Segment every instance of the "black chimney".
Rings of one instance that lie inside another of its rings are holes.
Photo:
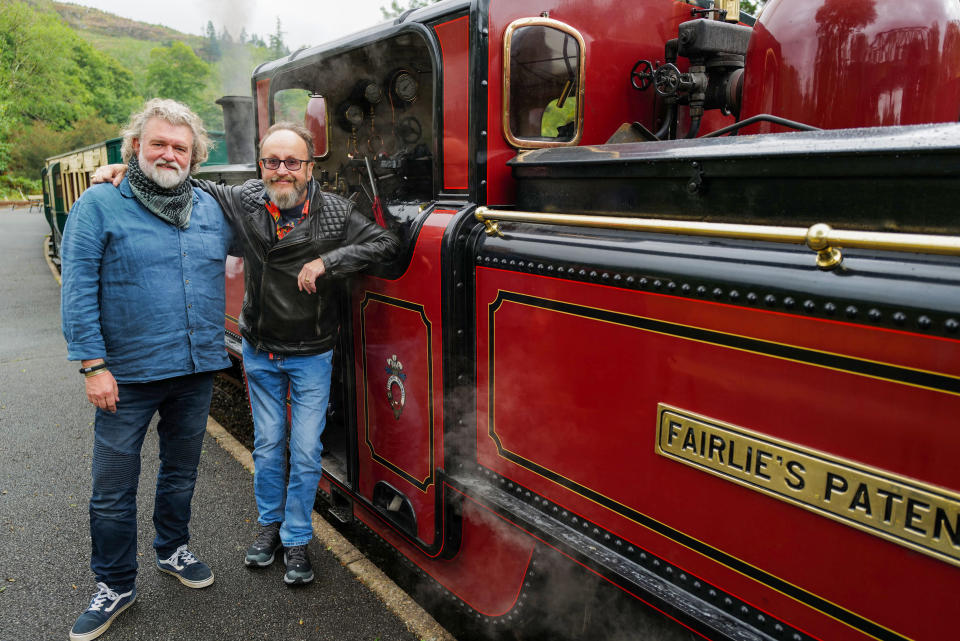
[[[255,125],[254,120],[253,98],[248,96],[223,96],[215,102],[222,107],[224,117],[225,139],[228,163],[233,164],[251,164],[255,163],[256,156],[254,140]]]

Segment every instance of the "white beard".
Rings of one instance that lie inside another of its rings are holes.
[[[168,163],[160,159],[151,164],[144,158],[142,150],[138,155],[138,163],[141,169],[148,178],[159,186],[165,189],[173,189],[179,186],[187,179],[189,172],[188,168],[181,167],[175,162]],[[176,171],[171,171],[167,169],[160,169],[158,165],[175,167]]]
[[[265,182],[264,186],[270,201],[274,203],[279,209],[289,209],[296,205],[303,196],[307,188],[307,184],[305,180],[302,185],[297,185],[297,182],[291,183],[294,189],[277,190],[271,182]]]

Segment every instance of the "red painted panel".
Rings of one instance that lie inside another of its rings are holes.
[[[960,115],[960,3],[937,0],[917,0],[909,4],[909,11],[897,0],[773,0],[765,6],[750,42],[745,68],[742,117],[770,113],[824,128],[838,128],[956,121]],[[771,131],[772,125],[753,127],[750,133]]]
[[[720,561],[700,554],[614,511],[622,505],[821,598],[912,638],[934,638],[949,626],[944,614],[952,610],[959,570],[955,567],[654,454],[657,403],[665,403],[891,472],[960,491],[960,471],[955,464],[960,435],[953,427],[960,412],[960,395],[937,391],[595,318],[591,308],[812,349],[960,377],[960,342],[718,304],[478,268],[478,461],[639,545],[822,638],[862,638],[855,630],[726,566]],[[489,345],[491,305],[505,291],[583,305],[582,313],[560,312],[529,302],[504,301],[492,313],[494,347]],[[502,450],[487,432],[490,413]],[[577,485],[606,498],[594,503]],[[549,479],[558,474],[572,489]],[[862,590],[865,585],[884,585],[884,590]]]
[[[258,142],[270,127],[269,105],[270,101],[270,79],[267,78],[256,81],[256,88],[257,109],[258,131]]]
[[[394,281],[365,276],[357,280],[352,295],[354,328],[366,327],[366,344],[360,331],[354,331],[357,405],[359,485],[358,492],[371,501],[376,482],[384,481],[403,493],[412,503],[417,519],[417,537],[428,546],[435,543],[435,486],[432,463],[443,450],[442,419],[442,344],[440,278],[440,251],[443,234],[453,215],[434,212],[423,225],[406,272]],[[397,420],[389,410],[383,411],[386,380],[385,374],[386,358],[395,354],[408,370],[406,406],[402,415],[403,433],[397,431]],[[425,490],[401,474],[406,470],[421,475],[425,469],[430,477]],[[398,304],[422,310],[423,319],[431,326],[430,341],[426,341],[423,321],[415,319]],[[382,303],[362,309],[362,303],[373,299],[394,301],[390,306]],[[433,376],[431,385],[424,373],[427,369],[425,352],[429,353]],[[375,451],[365,445],[367,424],[374,438]],[[389,454],[380,462],[374,455]],[[428,420],[432,411],[433,424]]]
[[[441,47],[443,60],[443,185],[445,190],[464,190],[468,188],[468,141],[469,87],[468,74],[469,52],[469,19],[467,15],[438,25],[435,28]]]
[[[225,328],[236,334],[240,333],[238,322],[242,307],[244,292],[243,258],[228,255],[225,265],[225,283],[226,295],[225,318]]]
[[[431,354],[431,329],[418,310],[406,308],[388,300],[368,299],[361,309],[363,328],[365,370],[363,394],[368,402],[365,444],[373,458],[394,467],[425,485],[432,477],[433,462],[431,439],[410,439],[426,425],[430,434],[435,427],[430,413],[433,376]],[[393,384],[389,383],[392,372],[388,366],[392,358],[402,367]],[[395,416],[394,403],[399,411]]]

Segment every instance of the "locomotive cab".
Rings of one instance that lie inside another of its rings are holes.
[[[419,30],[411,27],[393,36],[345,49],[298,52],[277,68],[261,67],[256,76],[259,136],[274,122],[290,121],[306,125],[316,141],[314,176],[324,190],[337,193],[354,201],[362,211],[370,212],[377,198],[390,209],[391,226],[403,236],[419,212],[420,205],[433,200],[437,158],[435,110],[436,65],[430,43]]]

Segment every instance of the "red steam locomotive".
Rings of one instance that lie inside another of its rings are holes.
[[[601,584],[630,602],[593,615],[612,622],[651,605],[695,636],[729,640],[930,640],[956,637],[953,613],[960,604],[960,312],[960,5],[942,0],[771,0],[755,22],[732,1],[447,0],[343,39],[263,65],[252,76],[254,96],[228,140],[253,139],[278,119],[304,120],[318,136],[316,179],[365,206],[382,199],[387,220],[407,248],[401,260],[345,286],[339,365],[321,488],[340,513],[364,523],[445,589],[458,609],[492,630],[512,627],[534,601],[586,608],[586,584]],[[205,167],[205,176],[234,182],[254,173],[252,146],[233,143],[231,167]],[[228,344],[239,360],[237,317],[242,297],[242,264],[229,263]]]

